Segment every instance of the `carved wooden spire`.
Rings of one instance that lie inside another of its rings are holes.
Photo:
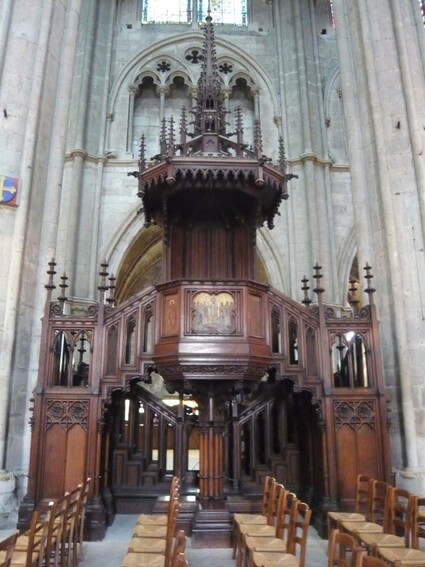
[[[197,103],[195,109],[195,135],[208,133],[225,134],[225,110],[223,105],[222,82],[218,71],[215,44],[214,30],[210,13],[208,14],[204,28],[204,37],[201,74],[198,80],[198,90]]]

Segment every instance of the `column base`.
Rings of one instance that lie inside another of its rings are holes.
[[[0,471],[0,529],[7,528],[10,523],[12,517],[15,518],[18,505],[17,497],[15,493],[16,487],[16,480],[13,474],[4,471]]]
[[[425,495],[425,468],[407,469],[396,470],[394,474],[395,481],[395,485],[398,487],[404,488],[417,495]]]

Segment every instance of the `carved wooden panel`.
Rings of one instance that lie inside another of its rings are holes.
[[[382,455],[379,435],[377,431],[377,402],[373,399],[366,399],[362,400],[334,400],[334,418],[336,442],[336,465],[338,492],[342,507],[345,503],[349,504],[353,501],[357,474],[367,474],[375,478],[379,478],[382,470]]]
[[[41,481],[41,498],[61,498],[65,492],[74,489],[86,476],[86,465],[87,431],[82,428],[79,424],[74,423],[72,427],[64,428],[61,423],[53,423],[46,432],[43,452]]]
[[[46,423],[45,427],[48,429],[53,425],[58,425],[65,430],[69,429],[76,424],[80,425],[83,429],[87,430],[88,423],[89,401],[87,400],[47,400]]]

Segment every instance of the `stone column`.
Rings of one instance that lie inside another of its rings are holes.
[[[255,120],[260,120],[260,90],[258,87],[252,89],[251,92],[252,95],[254,100],[254,114]]]
[[[423,392],[417,380],[417,373],[425,357],[425,328],[422,304],[425,270],[423,253],[418,252],[424,248],[423,219],[420,200],[423,167],[417,154],[420,145],[418,125],[425,122],[424,109],[420,101],[425,99],[424,77],[418,58],[420,49],[414,29],[413,14],[407,10],[400,14],[397,2],[390,2],[391,11],[383,0],[359,0],[358,4],[344,0],[334,0],[336,29],[341,69],[343,97],[353,184],[353,203],[361,264],[365,261],[365,253],[369,252],[372,265],[377,262],[375,268],[386,375],[387,388],[401,393],[401,405],[392,409],[401,411],[401,430],[394,429],[395,462],[404,466],[412,478],[419,475],[425,488],[424,476],[421,469],[425,464],[425,456],[418,450],[425,442],[425,430],[423,426],[421,400]]]
[[[15,93],[16,98],[13,102],[16,114],[10,118],[15,135],[7,133],[9,148],[13,142],[13,152],[16,156],[15,163],[11,162],[9,166],[20,181],[21,202],[14,213],[13,234],[10,243],[12,247],[8,268],[7,288],[4,293],[4,315],[0,346],[0,390],[2,394],[0,398],[0,486],[1,500],[3,504],[13,498],[14,482],[8,474],[2,472],[7,465],[7,433],[10,426],[10,412],[12,380],[14,364],[14,351],[17,347],[18,324],[21,296],[20,292],[25,262],[25,254],[30,198],[32,190],[32,173],[34,166],[37,141],[35,134],[40,120],[40,108],[42,97],[43,79],[46,68],[46,61],[48,56],[49,36],[51,29],[53,4],[51,0],[45,2],[42,11],[37,6],[32,9],[36,12],[27,14],[28,19],[32,15],[39,26],[34,25],[33,35],[27,38],[28,42],[33,41],[33,51],[28,50],[26,44],[21,43],[17,47],[13,40],[6,47],[0,91],[3,100],[12,101],[6,89],[7,83],[6,77],[12,82],[20,58],[26,63],[25,70],[30,92]],[[19,31],[14,27],[8,35],[9,39],[19,35]],[[25,114],[26,110],[26,120],[19,120],[18,112]],[[32,61],[32,68],[28,71],[28,60]],[[1,159],[2,166],[6,166]]]
[[[160,110],[159,114],[160,124],[162,124],[162,122],[165,116],[165,98],[168,93],[168,86],[164,85],[158,85],[157,90],[158,93],[160,98]]]
[[[0,82],[2,78],[3,66],[6,54],[6,45],[9,34],[10,23],[11,21],[13,4],[13,0],[3,0],[0,6]]]
[[[128,104],[127,134],[127,140],[126,149],[127,153],[132,153],[133,149],[133,132],[134,114],[134,110],[135,98],[139,90],[139,85],[136,84],[132,84],[128,86],[129,97]]]
[[[226,111],[229,111],[229,100],[231,92],[231,88],[227,86],[222,88],[223,100],[223,105]]]

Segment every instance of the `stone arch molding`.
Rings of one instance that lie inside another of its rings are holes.
[[[108,114],[113,117],[106,142],[106,148],[114,148],[118,156],[129,151],[123,131],[124,124],[128,124],[129,108],[129,99],[134,88],[146,77],[151,77],[156,86],[166,86],[175,76],[180,76],[191,86],[196,86],[199,76],[200,64],[195,65],[185,58],[185,54],[192,49],[202,50],[203,34],[193,32],[161,41],[134,57],[125,65],[113,84],[110,95]],[[230,81],[233,76],[249,79],[248,84],[251,89],[255,88],[263,94],[260,104],[265,108],[261,115],[270,117],[266,127],[276,129],[276,140],[279,133],[273,121],[273,116],[281,114],[277,94],[271,80],[261,65],[254,60],[239,48],[226,41],[216,38],[217,58],[218,62],[227,62],[233,65],[233,71],[231,76],[224,75],[225,87]],[[170,70],[166,72],[158,71],[156,67],[161,60],[170,63]],[[181,51],[181,58],[176,57],[176,51]]]
[[[324,110],[325,116],[326,132],[328,140],[329,156],[334,163],[348,163],[345,122],[341,98],[341,83],[340,70],[337,65],[329,74],[323,89]]]

